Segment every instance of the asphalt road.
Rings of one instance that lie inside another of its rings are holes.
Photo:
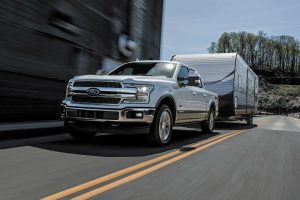
[[[27,139],[0,141],[0,199],[39,199],[43,198],[54,199],[60,198],[65,199],[78,198],[130,200],[157,199],[238,199],[274,199],[283,200],[292,199],[296,200],[300,199],[300,120],[283,116],[255,117],[256,126],[250,127],[234,122],[218,123],[214,135],[203,134],[197,127],[191,128],[180,128],[176,130],[171,144],[166,147],[156,148],[147,145],[142,137],[132,136],[100,136],[91,142],[75,142],[66,134]]]

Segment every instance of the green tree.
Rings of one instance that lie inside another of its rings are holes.
[[[245,60],[254,70],[261,71],[271,71],[271,72],[275,70],[279,71],[284,75],[300,75],[300,42],[291,36],[281,35],[283,36],[269,36],[262,31],[259,31],[257,35],[251,33],[243,32],[230,32],[232,33],[225,32],[221,35],[217,42],[212,42],[210,47],[207,49],[209,53],[229,53],[236,52],[240,54]]]

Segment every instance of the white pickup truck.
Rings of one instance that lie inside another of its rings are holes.
[[[205,89],[200,76],[196,70],[184,64],[173,61],[137,61],[128,63],[122,65],[106,75],[92,75],[76,76],[69,81],[66,90],[66,96],[61,105],[61,115],[64,119],[66,128],[75,139],[89,139],[93,137],[98,133],[135,134],[146,134],[146,136],[153,144],[160,145],[166,145],[171,139],[173,126],[177,124],[194,122],[201,123],[201,127],[204,132],[209,133],[213,131],[214,127],[214,120],[218,113],[218,95]]]

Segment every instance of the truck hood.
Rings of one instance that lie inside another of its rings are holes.
[[[124,83],[144,83],[163,82],[173,82],[173,80],[169,78],[167,78],[163,76],[127,76],[109,75],[85,75],[81,76],[77,76],[73,78],[74,81],[83,80],[89,80],[87,81],[97,80],[102,81],[100,80],[111,81],[120,81]]]

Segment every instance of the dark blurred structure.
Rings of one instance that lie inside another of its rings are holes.
[[[75,75],[94,74],[101,66],[106,72],[122,62],[138,59],[158,59],[160,55],[160,47],[163,0],[50,0],[2,0],[0,6],[0,121],[12,121],[54,119],[59,117],[59,104],[64,97],[66,82]]]

